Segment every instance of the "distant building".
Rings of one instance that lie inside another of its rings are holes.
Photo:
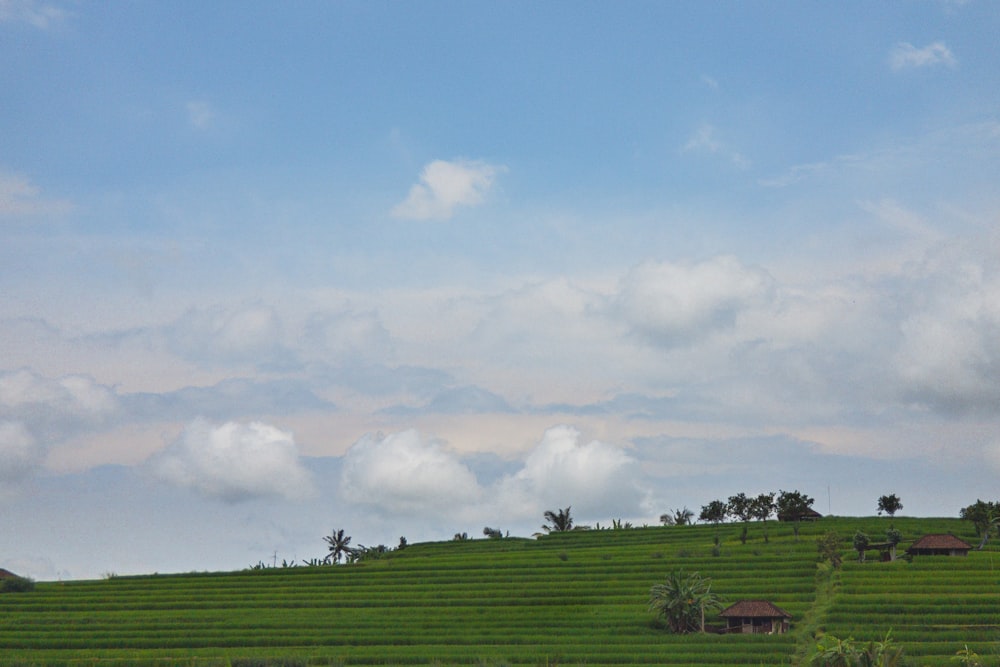
[[[935,555],[958,556],[967,556],[972,546],[964,541],[950,534],[930,534],[922,537],[911,545],[906,552],[912,555]]]
[[[0,568],[0,580],[5,579],[15,578],[19,578],[18,576],[11,572],[5,569]]]
[[[779,513],[777,516],[778,520],[783,522],[792,521],[816,521],[824,516],[810,507],[801,512],[795,513]]]
[[[741,600],[720,612],[720,616],[727,619],[727,627],[725,631],[731,633],[745,633],[780,634],[788,631],[791,615],[769,601],[763,600]]]

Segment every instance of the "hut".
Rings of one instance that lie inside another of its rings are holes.
[[[930,534],[922,537],[911,545],[906,552],[911,555],[935,555],[958,556],[967,556],[972,546],[966,542],[950,534]]]
[[[803,521],[816,521],[822,518],[824,516],[809,506],[800,512],[792,512],[778,513],[777,518],[780,522]]]
[[[727,620],[726,633],[744,633],[781,634],[787,632],[789,628],[790,614],[768,601],[764,600],[742,600],[721,611],[719,616]]]
[[[7,579],[15,579],[19,578],[17,575],[5,569],[0,568],[0,580]]]

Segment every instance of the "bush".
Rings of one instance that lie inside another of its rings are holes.
[[[5,592],[25,592],[33,590],[35,586],[35,581],[29,578],[15,576],[10,578],[3,579],[0,585],[0,591]]]

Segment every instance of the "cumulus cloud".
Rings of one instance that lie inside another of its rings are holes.
[[[544,510],[571,505],[578,517],[637,516],[645,511],[644,505],[649,493],[642,486],[642,476],[638,462],[621,447],[600,441],[581,442],[581,433],[571,426],[561,425],[547,429],[541,440],[526,458],[523,466],[518,472],[501,480],[497,486],[497,504],[513,517],[540,516]]]
[[[0,421],[0,494],[29,476],[41,463],[44,452],[23,424],[13,421]]]
[[[634,330],[662,344],[677,346],[708,335],[719,329],[733,326],[741,311],[767,298],[773,281],[764,270],[743,266],[735,257],[719,257],[694,264],[684,264],[647,262],[635,268],[626,276],[613,300],[613,310],[621,315]]]
[[[120,403],[114,391],[85,376],[72,375],[51,379],[24,369],[13,372],[0,372],[0,483],[21,481],[35,472],[52,446],[81,433],[102,428],[120,412]]]
[[[0,22],[22,22],[27,23],[37,28],[44,29],[56,22],[64,19],[68,13],[54,5],[40,0],[0,0]]]
[[[0,416],[12,417],[37,426],[67,422],[98,422],[113,413],[118,407],[118,399],[112,390],[85,376],[71,375],[51,380],[25,369],[0,374]]]
[[[25,177],[21,175],[0,172],[0,216],[33,216],[65,213],[72,208],[68,202],[44,198],[40,188]]]
[[[922,48],[918,48],[908,42],[897,43],[892,50],[889,57],[890,66],[895,71],[912,68],[919,68],[940,65],[951,67],[957,66],[957,60],[951,51],[943,42],[937,41]]]
[[[395,217],[406,219],[423,220],[435,219],[444,220],[452,217],[457,206],[472,206],[482,203],[493,185],[496,176],[506,169],[502,166],[493,165],[480,161],[457,160],[453,161],[435,160],[424,167],[420,175],[420,182],[412,186],[406,199],[394,207],[390,213]]]
[[[351,446],[344,458],[341,480],[340,493],[343,498],[357,504],[370,507],[383,514],[409,516],[430,514],[451,515],[479,502],[481,490],[473,472],[439,442],[424,437],[417,430],[407,430],[385,436],[381,434],[367,435]]]
[[[261,422],[245,424],[230,421],[216,426],[200,418],[188,425],[179,438],[150,460],[149,464],[154,474],[171,484],[192,489],[206,496],[230,502],[272,497],[300,499],[313,493],[312,478],[299,460],[298,450],[292,434]]]

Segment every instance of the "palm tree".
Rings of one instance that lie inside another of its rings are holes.
[[[559,532],[572,530],[573,526],[573,521],[570,513],[571,507],[567,507],[556,512],[549,510],[544,513],[544,517],[548,523],[543,525],[542,529],[548,533],[555,532]]]
[[[341,529],[332,531],[331,534],[323,538],[327,543],[330,551],[324,560],[330,562],[339,563],[346,554],[348,556],[353,552],[349,545],[351,541],[351,537],[345,534],[345,530]]]
[[[675,633],[684,634],[697,630],[704,632],[706,611],[722,609],[721,599],[711,591],[711,580],[702,577],[697,573],[688,574],[681,570],[675,570],[668,574],[664,583],[651,586],[649,609],[664,617],[670,629]]]

